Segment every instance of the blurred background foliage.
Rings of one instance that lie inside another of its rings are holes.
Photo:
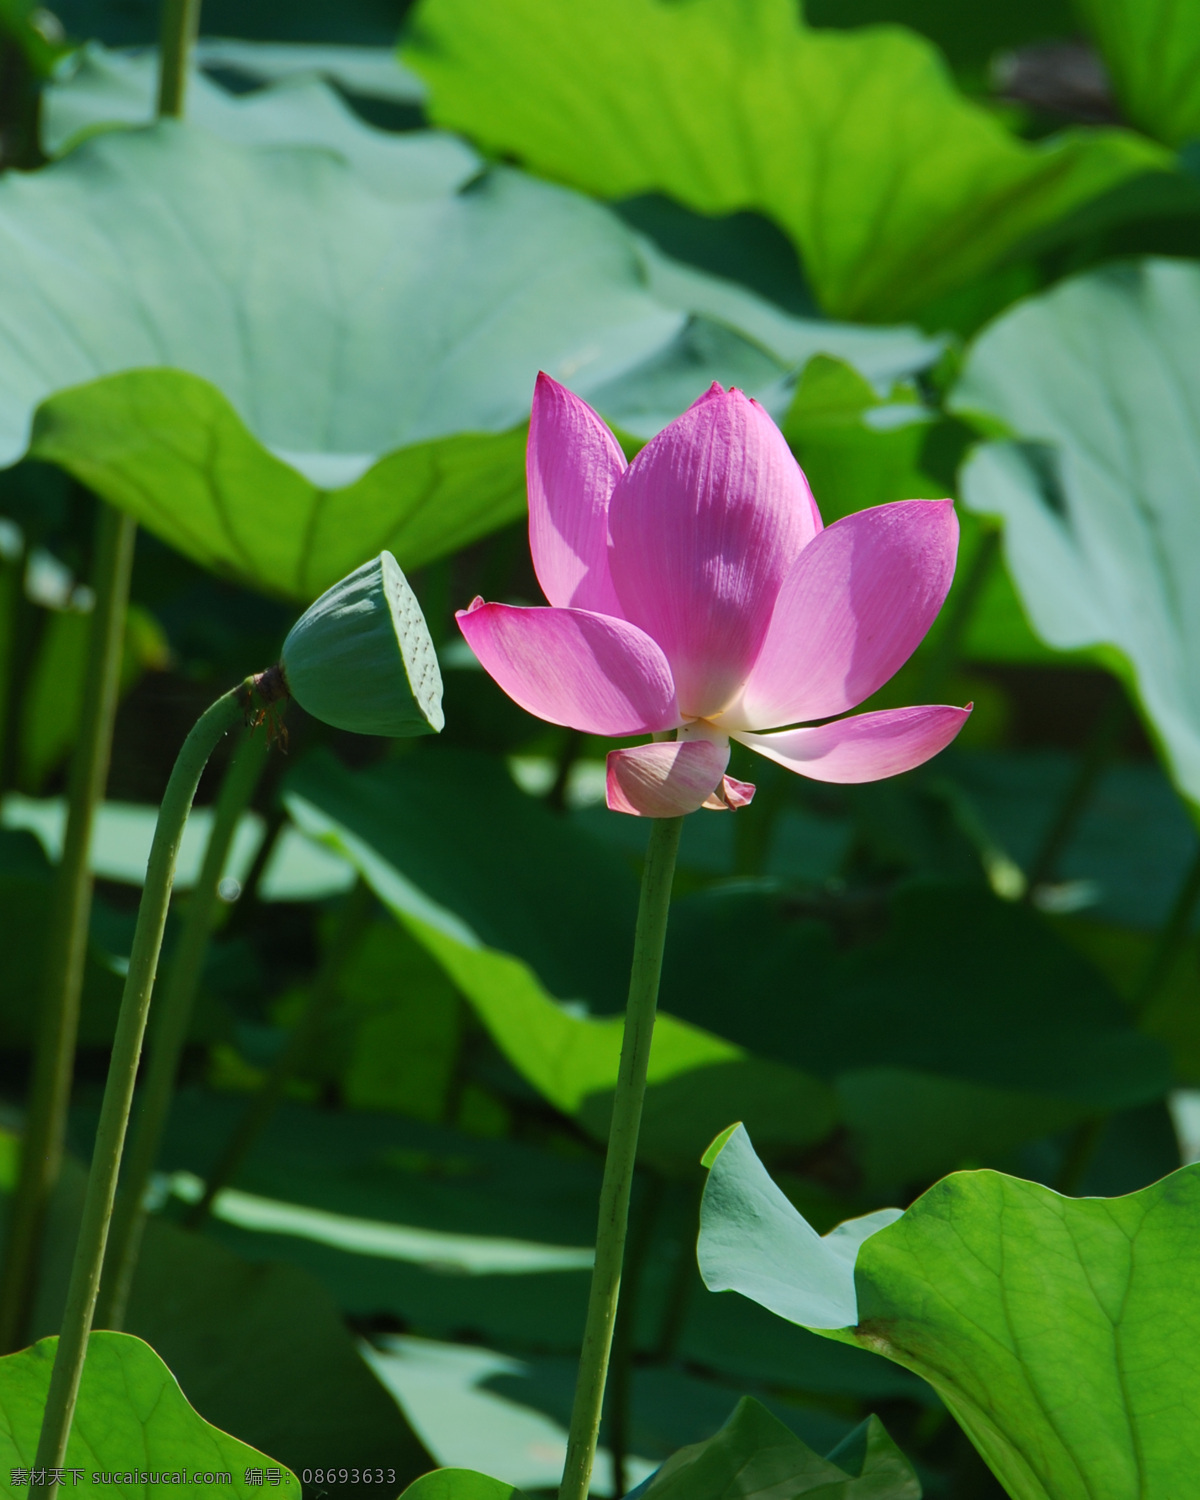
[[[1087,0],[981,7],[938,1],[708,0],[442,0],[206,1],[186,124],[151,126],[156,0],[6,1],[0,13],[0,684],[0,1078],[7,1112],[2,1169],[10,1186],[68,759],[79,726],[96,495],[141,522],[112,771],[92,857],[97,884],[71,1146],[86,1161],[154,810],[182,735],[218,691],[271,661],[300,606],[382,545],[409,571],[443,659],[447,726],[439,741],[393,745],[329,732],[297,710],[234,840],[126,1327],[153,1343],[204,1416],[293,1467],[473,1465],[534,1490],[554,1485],[569,1402],[646,827],[603,809],[603,744],[530,720],[476,668],[452,621],[472,597],[539,601],[524,536],[523,442],[533,373],[544,366],[593,402],[633,452],[714,378],[763,399],[806,470],[826,520],[893,499],[955,494],[963,530],[957,581],[937,627],[874,704],[975,702],[954,748],[911,776],[860,788],[809,784],[756,759],[752,808],[688,819],[670,933],[607,1435],[625,1483],[718,1428],[746,1390],[821,1452],[878,1412],[935,1497],[1001,1493],[931,1391],[914,1376],[700,1287],[693,1256],[702,1150],[735,1118],[816,1226],[915,1197],[947,1170],[992,1165],[1073,1194],[1124,1194],[1199,1153],[1200,623],[1192,585],[1200,546],[1200,7],[1192,0]],[[34,1331],[54,1328],[81,1189],[74,1167],[60,1187]],[[203,781],[176,897],[186,908],[223,764]],[[198,1235],[193,1205],[231,1138],[241,1142],[223,1194]],[[282,1102],[237,1133],[264,1087]]]

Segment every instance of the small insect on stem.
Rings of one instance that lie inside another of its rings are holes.
[[[284,755],[288,750],[288,731],[278,704],[291,696],[282,664],[277,664],[251,677],[246,699],[246,725],[252,731],[266,725],[269,745],[277,744]]]

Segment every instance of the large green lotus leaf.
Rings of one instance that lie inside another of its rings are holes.
[[[1015,438],[986,444],[974,452],[962,472],[963,501],[973,510],[1004,518],[1006,563],[1034,628],[1049,645],[1065,650],[1102,646],[1127,667],[1178,788],[1194,802],[1200,800],[1200,598],[1193,584],[1200,556],[1200,371],[1193,353],[1200,344],[1200,266],[1183,261],[1146,260],[1087,273],[1020,305],[986,329],[972,348],[951,404]]]
[[[235,95],[213,82],[199,69],[190,71],[185,102],[188,122],[232,143],[244,145],[289,145],[323,147],[344,158],[373,189],[385,196],[405,200],[436,198],[454,193],[481,169],[478,156],[460,139],[442,132],[389,133],[365,124],[327,83],[303,74],[256,93]],[[88,134],[110,127],[148,125],[155,117],[158,59],[152,51],[129,56],[90,41],[75,56],[73,70],[43,90],[40,127],[43,150],[50,156],[59,156]]]
[[[186,1473],[188,1483],[196,1484],[196,1474],[213,1474],[209,1492],[248,1497],[262,1493],[262,1481],[253,1471],[279,1470],[279,1493],[300,1497],[299,1481],[278,1462],[210,1425],[189,1405],[172,1373],[149,1345],[132,1335],[98,1331],[91,1336],[66,1457],[66,1467],[82,1470],[82,1483],[90,1487],[100,1482],[99,1475],[115,1475],[100,1490],[140,1500],[159,1493],[160,1485],[139,1476],[143,1473]],[[0,1491],[15,1496],[27,1494],[28,1477],[18,1478],[15,1471],[32,1468],[58,1339],[48,1338],[0,1361]]]
[[[619,1060],[623,1022],[621,1016],[594,1016],[559,1003],[528,964],[496,947],[486,946],[452,907],[437,902],[391,861],[368,831],[346,827],[323,806],[294,791],[287,795],[288,810],[301,829],[354,863],[382,901],[441,966],[475,1010],[502,1053],[519,1073],[557,1108],[570,1115],[599,1140],[606,1138]],[[748,1053],[742,1048],[667,1014],[659,1014],[650,1061],[641,1148],[646,1159],[667,1170],[687,1169],[730,1112],[755,1120],[760,1136],[782,1145],[811,1144],[826,1135],[834,1120],[833,1093],[809,1074]]]
[[[822,306],[833,316],[880,321],[908,313],[990,269],[1028,235],[1129,176],[1166,164],[1166,156],[1148,143],[1118,132],[1071,132],[1036,146],[1019,142],[992,115],[959,95],[934,48],[908,31],[882,27],[847,33],[808,29],[798,19],[794,0],[684,0],[614,0],[602,7],[561,6],[554,0],[519,0],[499,7],[482,0],[422,0],[405,57],[430,83],[432,117],[499,153],[512,153],[538,172],[614,199],[657,189],[707,214],[756,208],[790,234]]]
[[[1192,1251],[1200,1228],[1200,1167],[1187,1167],[1125,1198],[1070,1199],[1032,1183],[987,1171],[954,1174],[936,1185],[892,1223],[858,1239],[857,1257],[819,1239],[768,1178],[743,1131],[735,1131],[713,1165],[703,1204],[699,1258],[711,1286],[739,1290],[790,1318],[808,1319],[812,1267],[839,1260],[838,1296],[851,1292],[852,1317],[844,1324],[825,1323],[831,1336],[881,1354],[929,1379],[1014,1500],[1169,1500],[1190,1490],[1200,1459],[1200,1263]],[[831,1302],[808,1327],[845,1311]]]
[[[1124,112],[1133,123],[1169,145],[1180,145],[1200,135],[1200,4],[1195,0],[1075,0],[1076,8],[1098,44]]]
[[[595,203],[510,171],[494,172],[463,194],[407,203],[382,198],[356,169],[325,151],[237,147],[198,129],[170,123],[93,138],[47,171],[0,185],[0,295],[11,360],[0,363],[0,463],[29,451],[66,469],[205,565],[264,589],[306,600],[385,546],[412,569],[514,519],[524,510],[523,431],[535,373],[542,367],[571,384],[629,432],[648,438],[714,379],[751,390],[778,411],[787,406],[795,367],[820,349],[846,357],[871,380],[889,381],[930,363],[940,346],[909,329],[858,329],[790,317],[724,280],[677,268]],[[416,146],[401,167],[424,194]],[[303,110],[279,127],[303,135]]]
[[[647,1500],[740,1500],[747,1496],[764,1494],[811,1495],[816,1500],[920,1500],[922,1489],[916,1473],[875,1416],[862,1423],[828,1457],[822,1458],[754,1398],[743,1397],[725,1425],[708,1440],[681,1450],[668,1460],[639,1492]]]
[[[524,428],[495,434],[465,434],[411,445],[386,455],[347,485],[337,488],[338,471],[352,475],[361,465],[337,455],[297,455],[306,472],[268,451],[249,430],[229,400],[209,381],[176,369],[152,369],[112,375],[48,398],[37,411],[29,450],[34,456],[58,464],[201,564],[267,591],[309,601],[360,563],[373,549],[393,551],[410,570],[468,543],[524,513]],[[325,477],[326,488],[307,476]]]
[[[234,147],[196,129],[165,121],[147,130],[102,134],[38,174],[10,174],[0,186],[0,463],[25,452],[36,408],[57,392],[36,423],[31,451],[60,463],[191,555],[257,586],[307,599],[384,545],[409,568],[513,517],[523,506],[519,436],[539,366],[586,392],[669,344],[685,321],[650,298],[630,235],[605,209],[512,172],[496,172],[467,194],[419,203],[385,201],[332,155],[314,150]]]

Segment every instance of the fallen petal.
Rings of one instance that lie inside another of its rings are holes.
[[[608,571],[608,506],[613,488],[628,464],[613,434],[590,406],[543,372],[535,386],[526,457],[530,546],[536,574],[550,605],[588,609],[619,617],[621,613]]]
[[[920,706],[874,712],[838,720],[822,726],[793,729],[770,734],[736,733],[731,737],[793,771],[815,780],[838,783],[860,783],[896,775],[922,764],[948,745],[961,729],[972,709],[970,704],[965,708],[946,706]]]
[[[924,637],[942,605],[954,575],[959,526],[950,501],[911,500],[881,506],[848,515],[827,528],[802,552],[783,581],[763,645],[739,702],[719,722],[749,729],[766,728],[843,713],[868,698],[901,667]]]
[[[607,804],[611,810],[646,817],[674,817],[699,809],[721,784],[729,755],[728,743],[720,744],[706,738],[686,741],[657,743],[612,751],[607,755]]]
[[[609,507],[610,570],[623,617],[638,624],[660,643],[671,665],[682,711],[699,719],[717,713],[739,690],[758,655],[782,581],[793,562],[821,525],[806,481],[781,434],[764,410],[739,392],[714,387],[645,446],[616,485]]]
[[[670,669],[660,648],[641,630],[621,620],[578,609],[520,608],[476,600],[468,610],[456,613],[460,629],[483,667],[509,697],[538,718],[596,735],[619,736],[664,730],[679,725],[679,715]]]

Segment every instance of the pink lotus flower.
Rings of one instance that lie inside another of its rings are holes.
[[[588,405],[544,374],[537,382],[527,452],[531,552],[549,608],[519,608],[476,600],[456,618],[482,666],[515,702],[545,721],[606,737],[654,734],[657,742],[609,752],[606,799],[613,810],[657,818],[748,803],[755,788],[726,775],[732,738],[797,773],[826,782],[863,782],[891,776],[921,764],[951,742],[971,710],[944,706],[899,708],[820,723],[857,706],[895,673],[925,636],[950,588],[959,532],[951,501],[906,500],[851,514],[824,530],[816,502],[780,431],[756,402],[716,384],[627,464],[613,435]]]

